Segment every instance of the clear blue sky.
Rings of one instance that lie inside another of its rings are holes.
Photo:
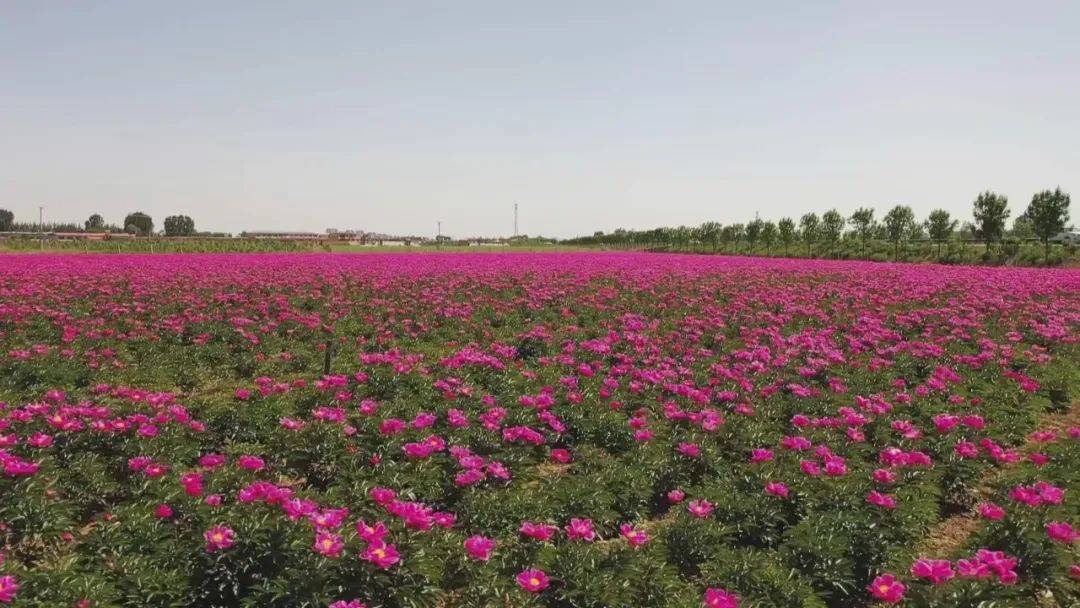
[[[145,210],[160,224],[167,214],[186,213],[203,229],[323,229],[330,227],[431,234],[438,219],[452,236],[509,234],[514,201],[520,203],[522,232],[559,236],[632,228],[800,215],[807,210],[910,204],[919,216],[938,206],[968,218],[973,197],[987,187],[1007,194],[1016,216],[1037,188],[1080,189],[1080,2],[689,2],[268,2],[0,2],[0,206],[34,220],[40,203],[51,220],[83,220],[93,211],[118,224],[127,210]]]

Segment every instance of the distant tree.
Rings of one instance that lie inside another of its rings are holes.
[[[959,229],[960,238],[964,240],[974,240],[977,236],[977,228],[973,222],[963,222]]]
[[[104,230],[105,224],[102,215],[96,214],[91,215],[85,223],[85,229],[88,231],[99,232]]]
[[[812,245],[818,239],[820,228],[820,220],[816,213],[810,212],[802,216],[800,220],[800,226],[801,238],[807,245],[807,255],[812,257]]]
[[[858,208],[850,217],[848,221],[852,226],[854,232],[861,242],[861,251],[865,249],[867,242],[872,238],[875,227],[874,212],[873,208]]]
[[[722,228],[722,224],[712,221],[704,222],[699,228],[699,236],[702,242],[709,245],[714,250],[715,250],[719,241]]]
[[[725,240],[733,243],[736,252],[737,252],[740,241],[745,237],[745,228],[743,224],[736,223],[723,228],[722,232],[727,235]]]
[[[1016,239],[1023,240],[1030,239],[1035,237],[1034,225],[1031,219],[1025,213],[1015,218],[1012,229],[1009,235]]]
[[[1053,191],[1047,190],[1035,194],[1025,213],[1032,223],[1034,233],[1044,244],[1045,258],[1049,260],[1049,239],[1064,230],[1069,218],[1070,196],[1058,188]]]
[[[1004,196],[988,191],[979,194],[973,205],[973,212],[976,229],[985,243],[988,252],[992,242],[1000,239],[1004,231],[1006,221],[1009,215],[1007,207],[1008,199]]]
[[[821,234],[826,242],[835,247],[842,235],[845,222],[844,218],[836,209],[832,209],[822,214],[821,229]]]
[[[785,256],[789,255],[789,246],[794,241],[795,235],[795,222],[790,218],[782,218],[777,224],[779,238],[784,247],[784,254]]]
[[[930,239],[938,245],[938,254],[939,258],[941,254],[941,245],[948,240],[958,224],[957,220],[952,220],[948,211],[942,209],[932,210],[925,223]]]
[[[14,223],[14,214],[10,210],[4,209],[0,209],[0,231],[11,231]]]
[[[125,232],[145,236],[150,235],[153,231],[153,222],[150,216],[142,212],[129,213],[125,218],[124,223]]]
[[[895,205],[888,213],[884,219],[884,223],[888,240],[894,244],[894,259],[898,258],[899,247],[901,242],[908,239],[911,235],[915,227],[915,217],[911,207],[903,205]]]
[[[194,234],[195,230],[194,221],[189,217],[185,215],[167,216],[164,221],[164,228],[166,236],[189,236]]]
[[[778,234],[778,230],[776,224],[771,221],[766,221],[762,224],[760,237],[766,248],[766,252],[767,254],[771,253],[771,246],[776,241]]]
[[[755,219],[747,224],[745,230],[746,238],[750,247],[750,253],[754,253],[754,247],[761,234],[763,223],[760,219]]]

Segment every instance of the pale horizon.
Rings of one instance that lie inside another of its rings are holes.
[[[117,225],[132,210],[151,214],[158,229],[167,215],[189,214],[199,230],[321,231],[332,228],[433,236],[438,220],[448,236],[509,236],[513,229],[513,204],[520,204],[520,233],[562,238],[628,229],[767,219],[872,205],[880,215],[896,203],[910,205],[920,220],[936,207],[968,221],[974,196],[987,189],[1009,196],[1012,223],[1036,191],[1056,187],[1075,192],[1080,171],[1080,36],[1080,3],[907,3],[901,5],[773,3],[767,8],[710,3],[564,2],[523,5],[488,2],[438,3],[205,3],[112,2],[89,5],[45,2],[0,4],[0,159],[0,208],[12,209],[18,221],[36,221],[41,204],[47,221],[83,222],[92,212]]]

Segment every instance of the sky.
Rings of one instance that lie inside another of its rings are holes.
[[[1016,217],[1036,191],[1059,186],[1080,196],[1080,1],[702,2],[571,1],[201,2],[0,0],[0,206],[34,222],[42,205],[48,221],[82,221],[96,211],[115,224],[130,210],[150,213],[160,228],[165,215],[188,214],[202,230],[324,230],[328,228],[433,235],[438,221],[452,237],[511,235],[514,202],[520,205],[520,233],[568,238],[601,230],[798,217],[808,211],[911,205],[919,218],[940,207],[968,220],[973,198],[986,188],[1006,194]]]

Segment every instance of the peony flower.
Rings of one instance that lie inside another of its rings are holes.
[[[874,598],[883,602],[892,604],[899,603],[903,598],[906,590],[906,586],[891,574],[884,574],[875,578],[868,587]]]
[[[628,542],[633,549],[644,545],[648,543],[650,539],[649,535],[645,531],[635,529],[633,525],[628,523],[625,523],[620,526],[620,533]]]
[[[325,531],[320,531],[316,536],[313,548],[317,552],[327,557],[333,558],[337,558],[341,556],[345,544],[344,540],[341,536]]]
[[[888,509],[895,509],[897,506],[897,501],[892,495],[886,494],[876,491],[871,491],[868,495],[866,499],[868,503],[877,506]]]
[[[582,540],[586,542],[591,542],[596,539],[596,534],[593,528],[593,522],[589,519],[584,519],[572,518],[570,524],[566,527],[567,537],[572,540]]]
[[[155,517],[162,519],[169,519],[174,515],[174,511],[170,505],[162,503],[158,505],[155,509]]]
[[[947,560],[922,558],[917,560],[911,567],[911,574],[919,578],[925,578],[930,580],[936,585],[942,584],[953,578],[956,575],[952,568],[951,562]]]
[[[8,604],[13,603],[18,593],[20,586],[17,580],[14,576],[7,575],[5,576],[0,576],[0,603]]]
[[[376,541],[371,543],[365,551],[361,553],[360,557],[365,560],[371,562],[380,568],[384,570],[388,569],[400,561],[400,556],[394,545],[388,544],[381,541]]]
[[[1063,522],[1050,522],[1046,524],[1047,534],[1052,540],[1066,544],[1071,544],[1080,539],[1080,535],[1069,523]]]
[[[516,579],[519,585],[524,589],[532,593],[538,593],[548,587],[550,583],[550,579],[544,571],[534,568],[524,570],[517,575]]]
[[[740,603],[739,597],[736,595],[727,591],[722,588],[708,588],[704,594],[703,605],[708,608],[738,608]]]
[[[688,505],[688,510],[694,517],[701,518],[706,518],[711,514],[714,509],[713,504],[704,499],[692,500]]]
[[[1004,519],[1006,511],[1001,507],[995,503],[985,502],[978,505],[978,513],[984,518],[991,521],[998,521]]]
[[[235,543],[235,532],[230,528],[220,525],[215,525],[203,535],[207,543],[206,551],[210,552],[214,552],[232,547]]]
[[[768,482],[765,487],[765,491],[769,494],[782,498],[787,498],[789,495],[789,489],[787,485],[781,482]]]
[[[464,541],[464,546],[470,558],[482,561],[488,561],[492,555],[497,542],[493,539],[478,535],[474,535]]]
[[[548,524],[539,524],[531,522],[524,522],[520,529],[521,534],[537,540],[544,541],[550,540],[557,530],[556,526]]]

